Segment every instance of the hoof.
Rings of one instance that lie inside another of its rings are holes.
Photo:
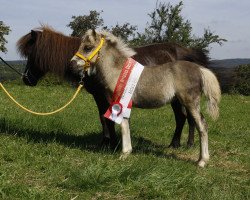
[[[174,142],[172,141],[168,147],[171,148],[177,148],[181,147],[180,142]]]
[[[106,137],[103,137],[102,142],[101,140],[101,145],[104,146],[109,146],[110,144],[110,138]]]
[[[120,157],[119,158],[120,160],[124,160],[128,158],[128,157],[131,153],[131,150],[130,152],[122,153]]]
[[[198,166],[204,168],[206,163],[204,160],[200,160],[199,162],[198,160]]]
[[[104,137],[101,142],[101,146],[104,147],[110,147],[112,149],[116,149],[119,144],[117,140],[115,139],[111,139],[107,137]]]
[[[192,142],[187,142],[187,147],[189,148],[194,147],[194,143]]]

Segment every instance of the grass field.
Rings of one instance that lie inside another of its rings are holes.
[[[18,79],[20,76],[7,66],[3,63],[0,60],[0,81],[13,80]],[[8,65],[9,63],[13,68],[22,73],[24,71],[25,65],[25,61],[14,62],[8,61]]]
[[[19,109],[0,91],[0,199],[150,199],[250,199],[250,161],[249,157],[250,149],[250,96],[224,95],[220,104],[221,112],[219,120],[213,123],[207,116],[209,127],[209,146],[211,159],[206,167],[202,169],[196,166],[199,150],[198,135],[196,134],[195,146],[189,150],[186,146],[187,130],[186,126],[182,139],[182,147],[178,149],[168,148],[174,129],[174,116],[169,106],[156,110],[147,110],[133,109],[131,119],[131,127],[133,151],[132,155],[125,160],[119,160],[121,150],[119,146],[115,151],[100,146],[101,136],[101,126],[99,122],[97,109],[91,96],[85,92],[81,93],[72,105],[63,112],[53,116],[44,117],[34,116]],[[75,91],[66,84],[51,86],[41,83],[38,87],[31,88],[15,83],[5,83],[6,88],[22,103],[28,107],[37,111],[50,111],[62,105]],[[119,127],[117,127],[118,134],[120,135]]]

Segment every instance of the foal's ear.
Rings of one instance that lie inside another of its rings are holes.
[[[92,29],[92,34],[94,38],[95,40],[97,35],[95,29]]]

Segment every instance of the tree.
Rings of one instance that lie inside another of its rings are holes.
[[[9,34],[10,30],[11,31],[9,26],[7,26],[2,22],[4,21],[0,21],[0,52],[6,53],[7,52],[7,48],[6,50],[5,43],[6,45],[7,41],[4,37],[4,36]]]
[[[74,36],[80,36],[89,29],[93,29],[100,28],[105,29],[111,32],[115,35],[120,37],[133,46],[143,45],[153,43],[170,42],[179,44],[187,47],[198,48],[203,50],[203,52],[209,52],[209,44],[216,43],[222,45],[226,40],[218,36],[208,29],[205,29],[202,37],[198,37],[192,34],[192,29],[191,22],[183,18],[181,14],[183,3],[181,0],[177,5],[173,5],[164,3],[156,3],[156,7],[152,12],[148,14],[152,21],[146,23],[146,27],[143,33],[138,32],[135,34],[137,27],[126,23],[122,25],[117,24],[110,27],[104,26],[104,21],[100,15],[103,12],[91,11],[89,15],[77,16],[72,17],[73,21],[70,22],[67,26],[71,28],[73,31],[71,35]]]
[[[90,15],[76,16],[72,16],[73,21],[70,22],[67,26],[71,28],[73,31],[71,35],[72,36],[80,37],[89,29],[96,29],[102,26],[103,26],[104,21],[103,20],[100,16],[100,14],[104,11],[97,12],[99,11],[91,10],[89,14]]]
[[[235,83],[233,89],[234,92],[237,92],[243,95],[250,95],[250,64],[244,64],[246,65],[241,65],[236,68],[235,71]]]
[[[116,26],[112,27],[110,28],[112,29],[105,28],[108,30],[113,34],[118,37],[122,38],[125,42],[128,42],[132,36],[132,39],[135,35],[135,31],[137,30],[137,26],[131,25],[129,24],[131,23],[126,23],[122,25],[116,24]]]
[[[210,44],[215,43],[221,44],[227,40],[221,38],[217,35],[216,35],[208,29],[205,29],[203,37],[197,37],[192,34],[192,27],[190,21],[183,18],[181,14],[183,3],[181,0],[177,5],[173,6],[171,4],[161,3],[156,2],[156,7],[154,11],[148,14],[151,19],[151,23],[147,23],[147,27],[145,29],[144,33],[137,33],[137,37],[132,40],[132,44],[137,45],[153,43],[160,42],[171,42],[180,44],[184,46],[197,48],[201,48],[205,51],[209,51],[208,48]]]
[[[86,15],[72,16],[72,20],[67,26],[71,28],[72,32],[71,36],[74,36],[79,37],[85,33],[88,29],[95,29],[99,28],[110,31],[111,32],[116,36],[121,37],[123,40],[128,41],[130,37],[133,37],[137,28],[136,26],[130,25],[130,23],[126,23],[122,25],[119,25],[118,23],[114,26],[109,27],[105,26],[103,26],[104,24],[104,20],[100,16],[100,14],[104,11],[99,12],[95,11],[90,11],[90,15]]]
[[[218,43],[216,44],[222,45],[224,41],[225,42],[228,40],[219,37],[218,35],[214,35],[209,29],[205,29],[204,32],[203,36],[197,38],[194,36],[189,45],[191,47],[202,49],[205,50],[203,51],[209,53],[209,45],[213,43]]]

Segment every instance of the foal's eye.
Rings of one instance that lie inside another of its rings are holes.
[[[85,52],[87,52],[91,51],[93,47],[91,46],[85,46],[84,49]]]

